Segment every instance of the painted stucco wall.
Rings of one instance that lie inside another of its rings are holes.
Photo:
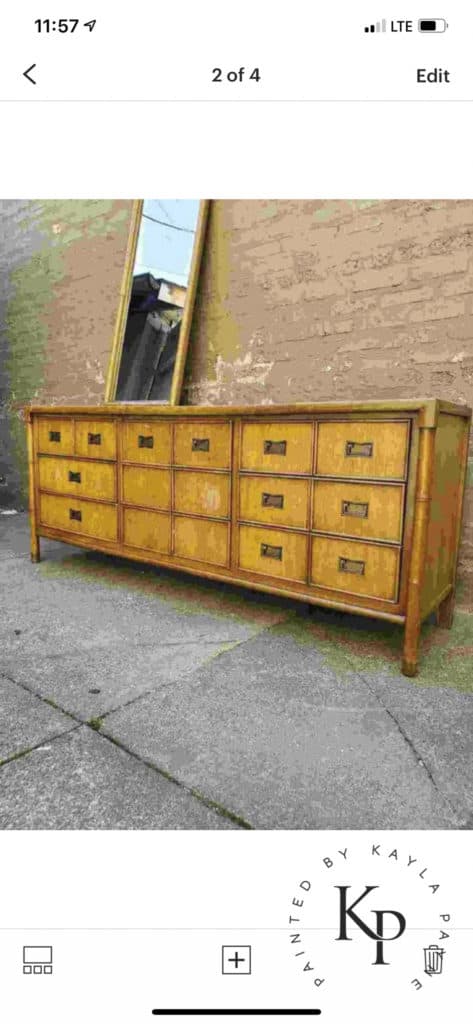
[[[131,201],[92,200],[30,201],[0,200],[0,505],[19,507],[26,503],[26,469],[25,432],[20,408],[28,401],[58,403],[71,401],[96,403],[102,400],[125,257],[131,211]]]
[[[229,404],[380,398],[441,397],[473,406],[473,201],[272,201],[225,201],[212,203],[195,319],[192,332],[185,395],[188,403]],[[464,600],[473,606],[473,462],[471,458],[460,566]]]

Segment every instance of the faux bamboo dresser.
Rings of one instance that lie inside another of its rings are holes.
[[[39,561],[39,536],[43,536],[297,599],[399,623],[405,628],[402,670],[408,676],[416,674],[420,623],[435,609],[438,623],[448,627],[452,620],[471,410],[435,399],[405,401],[246,407],[174,407],[141,403],[80,407],[31,407],[27,409],[30,471],[31,555]]]

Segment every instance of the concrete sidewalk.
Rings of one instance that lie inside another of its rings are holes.
[[[304,605],[43,540],[41,564],[30,564],[27,515],[0,516],[0,828],[327,829],[473,828],[473,616],[458,610],[451,632],[428,624],[423,629],[421,670],[417,679],[407,680],[399,672],[402,631],[393,625],[317,609],[310,614]]]

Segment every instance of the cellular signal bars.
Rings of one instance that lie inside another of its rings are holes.
[[[372,33],[379,32],[383,32],[383,33],[387,31],[386,26],[386,19],[382,19],[382,20],[368,26],[365,26],[364,31]]]

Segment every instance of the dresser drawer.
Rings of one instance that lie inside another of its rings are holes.
[[[231,461],[231,427],[229,423],[214,423],[208,421],[194,421],[175,424],[174,461],[176,465],[192,467],[229,469]]]
[[[123,466],[123,501],[128,504],[167,509],[171,508],[171,470],[130,466]]]
[[[37,442],[39,453],[73,455],[74,453],[74,425],[72,419],[43,417],[39,416],[37,422]]]
[[[230,477],[223,474],[200,472],[196,471],[176,470],[174,478],[174,507],[175,511],[219,518],[228,518],[230,506]]]
[[[124,422],[122,426],[122,461],[146,464],[152,464],[171,465],[171,449],[172,427],[170,422],[153,420],[147,421],[130,420]]]
[[[313,509],[313,519],[312,526],[314,530],[351,536],[397,542],[401,542],[404,493],[403,486],[328,481],[319,480],[314,482]]]
[[[114,421],[87,419],[88,420],[77,419],[75,425],[75,454],[94,459],[116,459],[116,429]]]
[[[322,587],[389,601],[397,600],[400,560],[400,549],[354,541],[342,540],[315,536],[312,540],[312,559],[311,582]]]
[[[84,501],[71,497],[59,497],[40,494],[40,521],[43,525],[60,530],[92,537],[102,540],[117,541],[117,510],[114,506],[88,501]]]
[[[307,528],[308,518],[309,481],[267,476],[251,476],[241,475],[240,480],[240,492],[239,519],[247,521],[289,526],[303,529]]]
[[[145,511],[140,509],[126,508],[123,513],[124,543],[127,546],[150,550],[164,554],[169,554],[171,549],[171,515],[164,513]]]
[[[179,557],[192,560],[225,566],[229,564],[229,532],[227,524],[208,520],[201,520],[177,516],[174,520],[174,554]]]
[[[368,422],[350,421],[324,421],[319,423],[318,430],[316,469],[317,474],[332,476],[402,479],[406,476],[409,429],[409,423],[403,422],[373,421]]]
[[[240,568],[245,570],[302,582],[306,580],[307,566],[307,535],[264,528],[241,526],[239,530],[239,562]]]
[[[275,474],[281,473],[296,474],[310,474],[312,466],[312,423],[287,423],[283,421],[268,421],[264,423],[244,423],[242,431],[241,469],[265,471]]]
[[[116,466],[105,463],[98,463],[43,456],[38,459],[39,475],[39,485],[41,489],[78,496],[95,497],[114,502],[116,498]]]

